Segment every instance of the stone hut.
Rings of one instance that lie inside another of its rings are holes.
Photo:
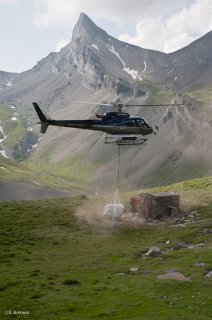
[[[178,194],[171,192],[161,192],[159,193],[144,193],[140,194],[140,213],[144,218],[159,219],[165,216],[177,215],[179,213],[180,209],[179,210],[180,202],[180,198]]]

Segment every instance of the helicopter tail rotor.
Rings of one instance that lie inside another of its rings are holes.
[[[49,123],[48,123],[50,119],[50,118],[45,115],[40,108],[36,102],[34,102],[32,103],[39,118],[41,122],[38,122],[38,124],[41,124],[41,133],[43,133],[44,134],[47,130]]]

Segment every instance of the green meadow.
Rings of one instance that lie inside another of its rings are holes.
[[[205,276],[212,268],[212,250],[211,234],[206,234],[204,229],[211,229],[211,220],[212,202],[205,203],[194,208],[199,214],[199,218],[183,227],[174,227],[168,224],[159,224],[148,226],[132,226],[116,222],[109,224],[103,221],[100,225],[94,223],[89,224],[78,217],[77,213],[82,207],[85,211],[93,200],[84,200],[79,197],[53,200],[10,202],[1,203],[0,210],[1,245],[0,292],[0,319],[67,320],[107,319],[118,320],[153,320],[157,319],[184,320],[207,320],[212,318],[211,306],[212,296],[212,279]],[[192,280],[182,281],[171,279],[158,279],[157,276],[174,269]],[[164,253],[158,258],[146,257],[145,254],[151,246],[158,246]],[[186,242],[195,247],[178,250],[172,250],[173,246],[181,242]],[[185,184],[184,188],[190,190],[192,182]],[[199,188],[208,183],[198,181]],[[182,193],[182,185],[177,185]],[[130,268],[137,268],[134,273]],[[203,262],[203,266],[195,265]]]

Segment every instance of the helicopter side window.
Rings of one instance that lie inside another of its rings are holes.
[[[138,127],[142,126],[145,122],[141,119],[136,119],[135,121],[135,125]]]
[[[135,125],[133,121],[125,121],[126,125],[129,127],[134,127]]]
[[[139,127],[140,123],[139,125],[139,120],[135,120],[135,126],[138,127]]]

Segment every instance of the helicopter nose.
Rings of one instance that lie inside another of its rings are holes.
[[[150,125],[149,128],[150,133],[151,135],[154,131],[152,127]]]

